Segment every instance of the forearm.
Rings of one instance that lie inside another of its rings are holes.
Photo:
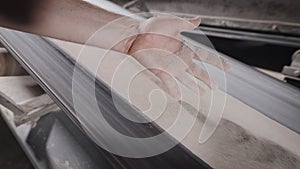
[[[78,0],[31,0],[32,4],[29,17],[26,22],[19,22],[11,18],[0,15],[0,24],[1,26],[23,31],[41,35],[60,39],[80,43],[85,43],[91,36],[96,31],[103,26],[112,21],[123,16],[113,13],[109,12],[103,9],[98,8],[85,2]],[[90,44],[97,46],[97,41],[94,40],[94,44]],[[98,47],[102,47],[101,45]]]

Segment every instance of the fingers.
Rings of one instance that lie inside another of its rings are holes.
[[[213,55],[209,55],[211,56],[207,58],[204,62],[211,64],[221,69],[222,70],[226,71],[225,72],[229,70],[230,66],[229,65],[223,58],[217,56],[217,55],[211,54]]]
[[[179,62],[181,63],[185,63],[186,69],[188,66],[188,65],[192,64],[192,60],[194,56],[194,52],[187,46],[186,45],[182,45],[180,49],[176,52],[176,56],[181,59],[179,60],[184,62]]]
[[[201,49],[197,47],[187,44],[184,44],[181,48],[181,49],[177,54],[181,56],[184,56],[183,59],[187,64],[189,64],[193,61],[191,60],[194,59],[198,60],[202,62],[205,62],[209,64],[213,65],[226,72],[230,69],[230,65],[221,57],[216,53],[212,53],[204,49]]]
[[[201,20],[200,16],[197,16],[193,18],[187,18],[186,20],[191,23],[196,27],[200,25],[201,21]]]
[[[197,91],[199,95],[204,95],[206,93],[205,89],[204,89],[198,85],[196,79],[193,79],[195,78],[190,76],[185,72],[176,78],[178,79],[178,80],[187,87],[193,90],[193,91]]]
[[[208,73],[200,68],[195,64],[192,64],[188,70],[186,71],[198,79],[202,81],[208,86],[212,89],[215,90],[219,87],[218,86],[216,82],[212,79],[210,77]]]
[[[176,80],[172,76],[165,72],[162,71],[155,75],[164,83],[164,84],[168,90],[168,93],[177,100],[179,101],[181,98],[181,92]],[[185,72],[181,75],[176,77],[180,82],[188,88],[192,89],[193,91],[197,91],[199,95],[203,95],[206,93],[205,89],[204,89],[197,84],[196,80],[191,77]]]
[[[216,54],[214,52],[214,54],[204,50],[198,50],[197,53],[197,55],[194,55],[194,59],[210,64],[215,66],[222,70],[224,70],[226,72],[230,69],[230,65],[221,57],[220,57]]]
[[[172,76],[165,72],[161,71],[155,75],[164,83],[164,84],[167,88],[170,95],[175,98],[175,99],[179,101],[181,96],[179,87],[176,81]]]

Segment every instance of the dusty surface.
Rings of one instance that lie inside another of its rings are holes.
[[[225,104],[223,118],[218,127],[210,139],[202,145],[198,141],[200,131],[211,104],[210,97],[215,97],[217,102],[219,98],[227,94],[218,90],[209,95],[201,97],[200,113],[192,129],[182,143],[195,154],[201,158],[214,168],[300,168],[300,136],[296,133],[279,124],[263,115],[259,112],[242,103],[238,100],[228,95]],[[145,111],[146,115],[152,119],[163,128],[166,129],[172,124],[176,117],[180,104],[168,96],[162,97],[158,94],[151,95],[151,102],[149,102],[148,94],[155,89],[161,89],[161,83],[148,72],[143,72],[138,75],[132,80],[128,91],[124,91],[120,82],[126,83],[127,74],[133,74],[142,67],[131,58],[117,53],[112,53],[104,57],[103,50],[89,47],[82,51],[85,59],[80,58],[80,62],[92,71],[97,69],[97,76],[103,80],[122,96],[129,99],[137,108]],[[195,96],[195,92],[188,88],[184,88],[184,92],[188,97],[187,104],[183,105],[183,112],[194,116],[196,104],[194,101]],[[58,44],[75,58],[78,57],[81,47],[80,45],[56,41],[57,45]],[[164,111],[160,114],[156,114],[155,111],[147,111],[149,108],[155,110],[155,106],[150,106],[157,104],[166,103]],[[94,65],[99,58],[103,58],[98,70]],[[116,71],[120,79],[111,77],[116,77]]]

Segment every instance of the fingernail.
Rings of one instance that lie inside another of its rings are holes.
[[[227,63],[229,62],[224,61],[223,66],[224,71],[227,72],[230,70],[230,64]]]

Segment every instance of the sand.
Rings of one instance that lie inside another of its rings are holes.
[[[220,90],[216,90],[210,95],[202,96],[197,117],[196,121],[191,130],[187,135],[182,142],[187,148],[214,168],[251,168],[255,169],[262,168],[275,168],[290,169],[300,168],[300,135],[270,119],[259,112]],[[81,52],[85,59],[80,59],[81,64],[85,65],[90,71],[97,68],[93,65],[98,58],[104,58],[97,71],[97,76],[113,88],[117,93],[126,98],[129,92],[129,101],[141,110],[144,110],[146,115],[164,129],[168,129],[174,121],[178,112],[179,107],[183,106],[182,112],[194,117],[197,112],[197,103],[194,102],[195,92],[189,87],[183,86],[184,92],[187,98],[185,103],[181,104],[166,94],[164,98],[158,91],[164,88],[160,81],[149,72],[145,71],[139,74],[132,80],[128,91],[123,90],[123,86],[122,82],[126,82],[127,77],[143,67],[129,56],[114,52],[104,57],[105,50],[92,47],[87,47]],[[215,97],[216,102],[221,101],[225,95],[226,98],[223,117],[213,135],[204,143],[198,143],[199,135],[211,104],[221,105],[223,103],[211,103],[211,97]],[[77,58],[83,45],[54,40],[56,44],[63,48],[73,57]],[[159,105],[166,102],[163,112],[159,112],[159,108],[154,105]],[[152,102],[149,102],[148,96],[151,91],[155,91],[150,98]],[[117,68],[118,72],[114,79],[112,78]],[[157,109],[158,113],[148,109]]]

